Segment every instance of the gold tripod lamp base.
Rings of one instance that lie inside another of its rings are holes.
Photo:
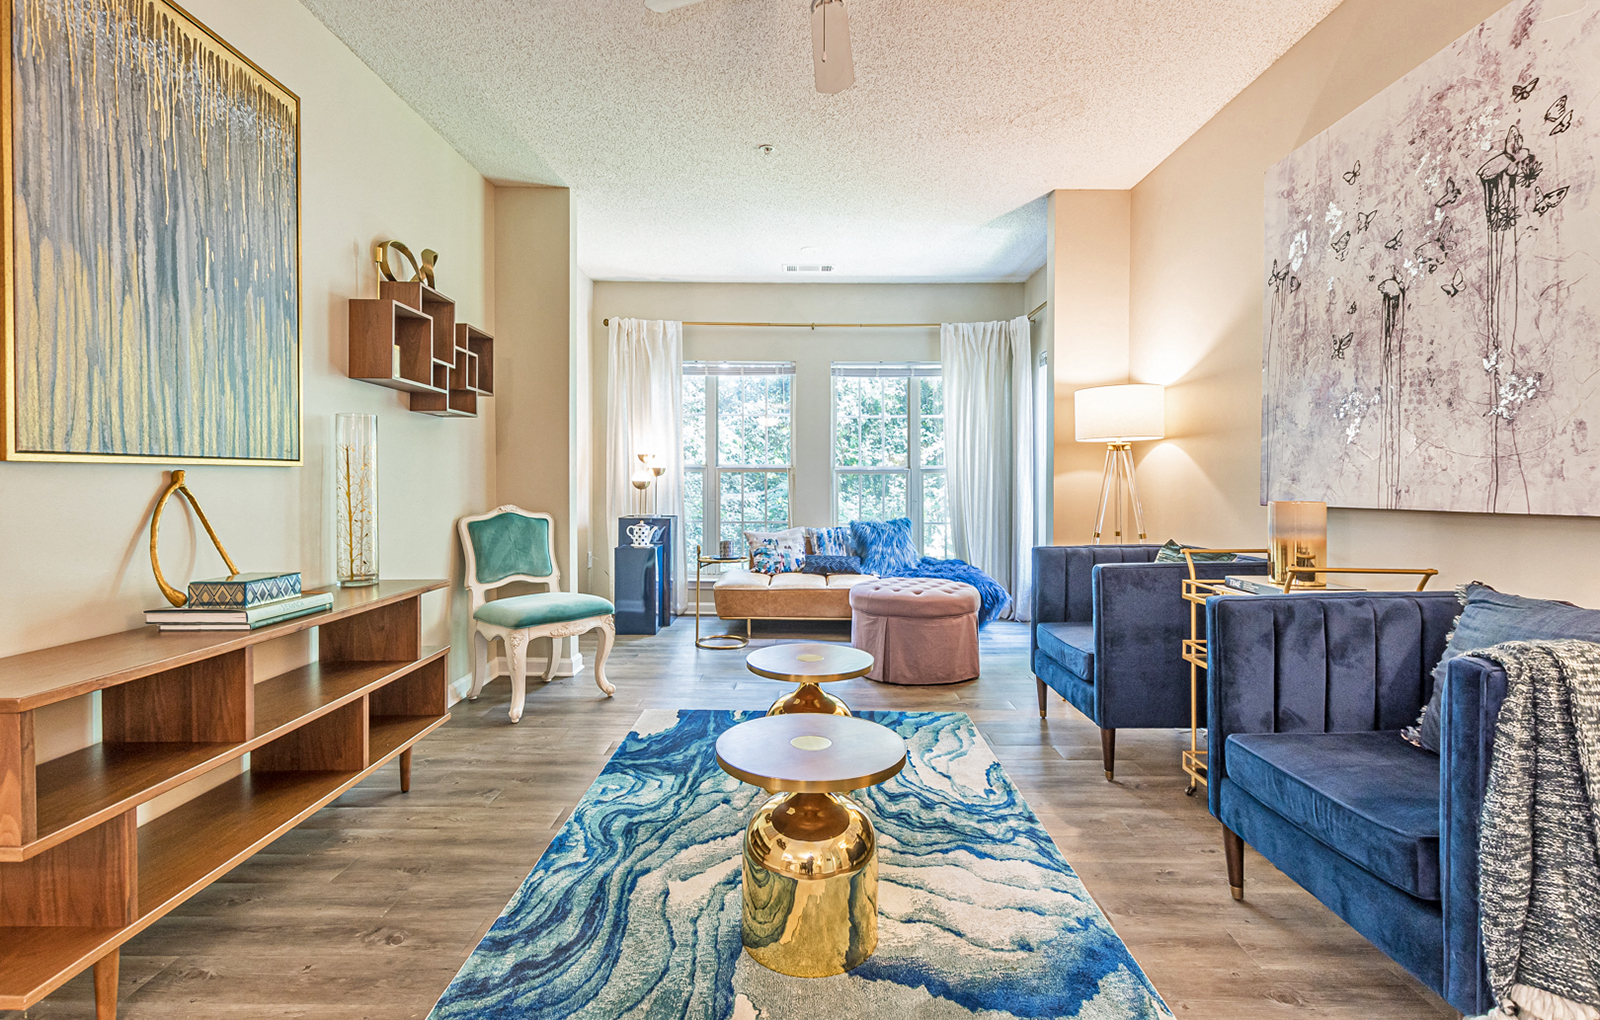
[[[1106,442],[1106,457],[1093,541],[1099,544],[1107,530],[1107,516],[1110,509],[1114,537],[1119,542],[1124,541],[1124,486],[1131,501],[1133,524],[1139,542],[1144,542],[1147,537],[1143,521],[1142,506],[1136,486],[1131,443],[1165,438],[1164,386],[1149,384],[1124,384],[1085,388],[1074,392],[1075,439],[1080,442]]]
[[[1112,516],[1113,536],[1120,543],[1123,539],[1124,486],[1131,502],[1133,522],[1139,542],[1144,542],[1147,537],[1143,522],[1141,501],[1137,490],[1130,442],[1108,442],[1097,516],[1094,531],[1094,542],[1099,545],[1106,530],[1108,509]]]

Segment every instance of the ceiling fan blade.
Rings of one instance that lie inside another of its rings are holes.
[[[843,0],[812,0],[812,25],[815,86],[818,93],[835,94],[850,88],[855,80],[849,32],[848,18]]]
[[[667,13],[682,7],[701,2],[701,0],[644,0],[644,6],[655,13]]]

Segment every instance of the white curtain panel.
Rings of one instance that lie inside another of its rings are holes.
[[[989,573],[1013,595],[1013,619],[1028,620],[1031,608],[1031,553],[1034,533],[1034,455],[1031,334],[1028,319],[1024,316],[1009,321],[941,325],[941,359],[944,384],[947,497],[955,556]]]
[[[614,528],[617,517],[651,511],[676,515],[681,529],[684,518],[682,442],[682,322],[612,318],[609,329],[609,388],[607,406],[606,502],[609,527]],[[675,586],[672,596],[674,612],[682,613],[688,593],[682,533],[676,534],[668,554],[673,557]],[[652,453],[667,469],[641,497],[631,478],[640,466],[637,454]]]

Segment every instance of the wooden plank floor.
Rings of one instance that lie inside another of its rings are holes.
[[[516,727],[507,723],[508,680],[492,683],[478,702],[456,705],[453,720],[417,747],[412,793],[400,795],[396,770],[389,766],[126,945],[120,970],[123,1019],[283,1017],[393,1020],[424,1017],[643,708],[764,708],[783,688],[744,671],[742,652],[696,650],[689,619],[656,637],[619,639],[607,672],[618,693],[603,700],[590,673],[544,685],[531,679],[526,715]],[[1186,731],[1119,732],[1117,782],[1103,780],[1097,729],[1052,694],[1049,721],[1038,720],[1025,625],[995,624],[983,634],[984,675],[978,682],[922,689],[890,688],[861,679],[829,687],[854,707],[966,710],[1177,1015],[1186,1019],[1455,1017],[1454,1011],[1253,852],[1247,860],[1247,901],[1235,904],[1228,894],[1218,829],[1199,797],[1187,798],[1178,759]],[[29,1011],[0,1017],[89,1018],[94,1014],[87,973]],[[758,643],[791,635],[815,640],[819,632],[760,628]]]

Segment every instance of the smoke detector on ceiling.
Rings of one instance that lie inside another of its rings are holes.
[[[786,273],[830,273],[834,271],[833,265],[807,264],[784,264],[783,268]]]

